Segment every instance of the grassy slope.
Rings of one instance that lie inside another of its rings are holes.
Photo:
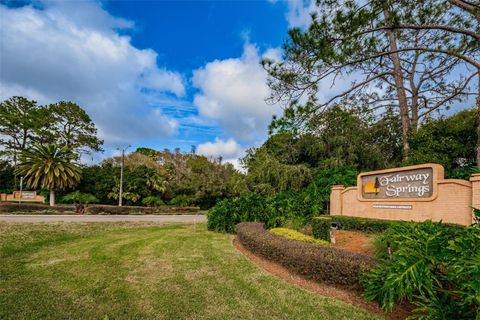
[[[379,317],[332,299],[324,298],[288,284],[261,271],[232,247],[230,235],[207,232],[204,224],[197,225],[195,233],[192,225],[168,225],[160,226],[146,223],[42,224],[18,224],[0,223],[0,319],[103,319],[106,315],[110,319],[365,319],[373,320]]]

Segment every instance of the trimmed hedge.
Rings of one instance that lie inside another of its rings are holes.
[[[353,230],[371,233],[380,233],[386,231],[391,226],[395,224],[416,223],[411,221],[410,222],[406,221],[386,220],[365,218],[345,216],[323,216],[312,219],[312,233],[315,238],[330,241],[330,226],[333,221],[340,223],[340,229],[347,230]],[[452,224],[443,224],[448,228],[455,230],[463,229],[464,226]]]
[[[0,205],[0,212],[4,213],[19,212],[26,212],[45,211],[68,212],[75,212],[76,208],[75,205],[62,205],[50,206],[46,204],[30,203],[22,203],[6,202],[2,202]]]
[[[128,215],[132,212],[140,212],[146,214],[157,214],[161,213],[174,214],[178,214],[197,213],[200,209],[197,207],[170,207],[166,206],[156,207],[127,206],[122,207],[111,205],[90,205],[85,208],[85,213],[93,215],[100,214],[124,215]]]
[[[241,222],[236,227],[238,239],[243,246],[252,252],[266,259],[280,264],[292,272],[307,278],[349,289],[360,290],[361,286],[359,281],[360,275],[363,271],[371,268],[377,264],[377,260],[366,255],[354,253],[334,248],[320,246],[298,241],[290,240],[276,235],[265,230],[263,223],[247,222]]]
[[[89,205],[85,206],[73,205],[59,205],[51,206],[44,204],[22,203],[3,202],[5,203],[0,203],[0,212],[6,213],[21,212],[52,211],[61,213],[66,212],[75,212],[89,214],[93,215],[102,214],[123,215],[127,215],[133,212],[140,212],[144,214],[180,214],[197,213],[200,209],[197,207],[167,207],[169,206],[155,207],[125,206],[120,207],[112,205]]]

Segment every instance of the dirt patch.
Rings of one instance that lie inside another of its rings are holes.
[[[234,246],[249,259],[261,268],[275,276],[279,277],[290,283],[298,286],[326,297],[334,298],[361,308],[373,313],[379,314],[391,319],[398,320],[407,318],[411,314],[409,306],[404,306],[402,305],[396,306],[392,312],[386,312],[379,308],[377,304],[373,302],[366,302],[361,295],[361,293],[338,288],[323,283],[319,283],[312,280],[306,279],[292,273],[281,265],[267,260],[252,253],[241,244],[235,236],[233,242]]]
[[[373,244],[375,236],[371,234],[367,234],[359,231],[337,230],[333,230],[332,233],[336,240],[334,247],[337,248],[347,250],[352,252],[365,254],[373,257],[375,253],[374,245]]]

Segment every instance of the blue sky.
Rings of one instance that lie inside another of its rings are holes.
[[[142,146],[159,149],[180,147],[185,152],[195,145],[198,153],[213,157],[220,156],[236,164],[247,148],[260,145],[265,139],[272,115],[281,113],[280,105],[266,105],[265,98],[270,94],[266,83],[267,75],[258,62],[263,58],[280,59],[282,44],[290,27],[305,27],[310,22],[310,12],[315,9],[315,1],[300,0],[270,1],[58,1],[46,0],[22,1],[0,0],[0,99],[4,100],[14,95],[21,95],[45,104],[65,100],[76,102],[88,112],[98,128],[100,137],[105,140],[105,152],[83,160],[97,162],[116,153],[116,148],[132,144],[134,148]],[[318,94],[320,99],[342,91],[351,84],[351,79],[337,79],[335,89],[326,82]]]
[[[246,148],[259,145],[265,140],[272,115],[281,113],[280,107],[265,104],[267,95],[266,74],[258,62],[264,57],[280,59],[281,48],[289,27],[305,23],[308,19],[304,11],[309,8],[301,1],[49,1],[36,1],[2,1],[0,5],[0,98],[4,100],[14,95],[22,95],[44,104],[65,100],[74,101],[87,110],[98,127],[100,137],[105,140],[105,153],[96,155],[87,161],[98,161],[115,153],[116,148],[132,144],[133,148],[143,146],[159,149],[179,147],[188,152],[193,144],[200,153],[209,156],[221,156],[233,162],[244,154]]]

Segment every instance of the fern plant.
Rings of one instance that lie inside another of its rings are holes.
[[[393,253],[391,259],[385,259],[381,264],[362,275],[362,284],[365,289],[365,295],[368,300],[376,300],[384,310],[392,310],[395,304],[403,300],[407,300],[417,305],[413,318],[424,319],[467,319],[474,318],[479,314],[480,302],[480,246],[480,227],[458,228],[453,228],[440,223],[428,221],[423,223],[396,224],[389,228],[382,237],[389,240],[393,245]]]

